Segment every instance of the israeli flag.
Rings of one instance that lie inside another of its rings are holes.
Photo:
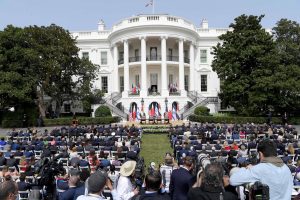
[[[136,118],[139,122],[140,118],[140,112],[138,106],[137,108]]]
[[[175,107],[173,105],[172,114],[172,119],[175,120],[177,119],[177,116],[176,113],[177,115]]]

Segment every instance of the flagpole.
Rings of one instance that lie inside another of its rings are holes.
[[[152,14],[154,14],[154,0],[152,2]]]

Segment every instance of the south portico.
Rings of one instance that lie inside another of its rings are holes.
[[[192,91],[194,90],[194,75],[195,51],[196,45],[191,41],[186,40],[182,38],[169,37],[168,35],[149,36],[145,35],[139,37],[127,39],[113,44],[114,74],[114,92],[122,92],[122,97],[126,98],[134,93],[142,97],[146,97],[156,92],[156,94],[165,97],[176,94],[180,96],[186,96],[187,90]],[[134,91],[131,90],[135,87]]]

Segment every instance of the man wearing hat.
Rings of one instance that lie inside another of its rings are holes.
[[[104,189],[105,186],[107,186],[111,192],[113,199],[119,199],[117,194],[115,189],[114,191],[112,185],[112,184],[108,177],[109,176],[105,173],[100,171],[97,171],[91,175],[88,179],[88,194],[86,195],[82,195],[77,198],[77,200],[103,200],[105,199],[101,196],[100,195]]]
[[[117,180],[116,182],[117,188],[116,186],[117,193],[120,199],[121,200],[129,200],[134,196],[138,194],[139,191],[136,187],[135,189],[133,183],[135,182],[134,177],[135,169],[136,165],[136,161],[128,160],[130,161],[127,161],[121,166],[120,171],[120,176]]]

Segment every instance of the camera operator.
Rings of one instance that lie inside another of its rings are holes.
[[[199,185],[189,190],[188,196],[188,200],[208,200],[212,199],[229,200],[237,200],[238,198],[233,193],[225,191],[223,181],[223,179],[225,183],[224,172],[224,171],[220,163],[214,162],[210,164],[207,164],[200,176],[197,182],[199,182]]]
[[[293,185],[293,181],[291,173],[288,167],[283,163],[282,159],[277,157],[277,151],[276,145],[272,140],[266,139],[261,141],[258,145],[257,150],[259,154],[260,163],[254,166],[248,165],[248,168],[242,168],[237,172],[233,174],[230,178],[230,184],[234,186],[241,185],[245,183],[253,183],[258,181],[262,183],[262,184],[266,184],[269,188],[270,200],[290,200],[292,192]]]

